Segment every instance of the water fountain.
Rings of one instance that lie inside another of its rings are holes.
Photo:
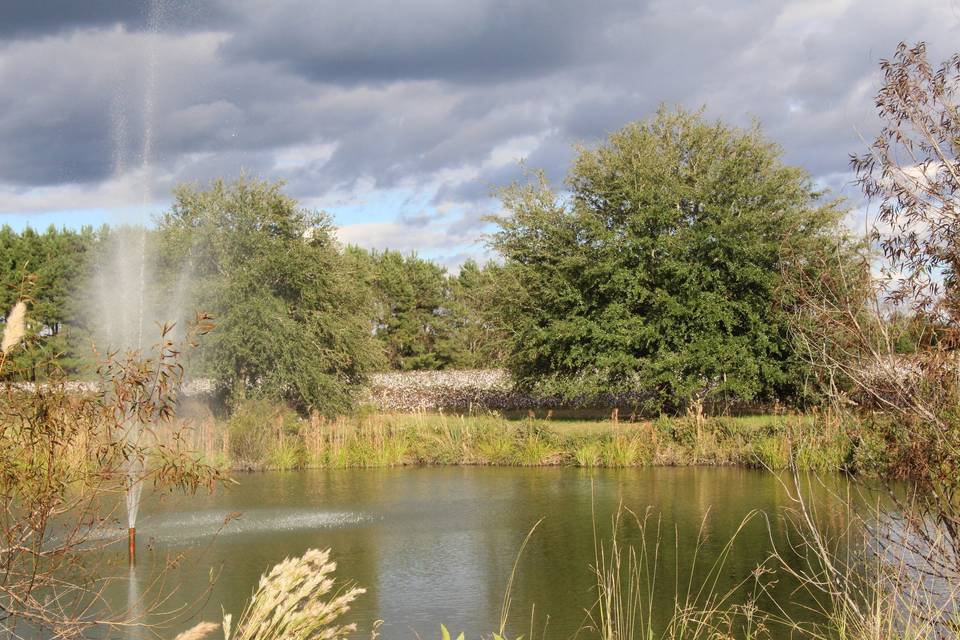
[[[127,163],[128,135],[128,110],[122,100],[128,93],[118,91],[111,108],[115,176],[122,177],[134,164],[141,186],[141,206],[123,228],[113,230],[106,248],[99,261],[95,285],[90,296],[92,325],[95,329],[97,343],[109,351],[143,354],[145,333],[160,317],[146,292],[155,282],[149,267],[147,236],[148,210],[153,200],[152,182],[153,176],[154,117],[159,58],[156,43],[163,12],[162,0],[150,0],[148,7],[147,40],[142,88],[142,102],[139,112],[142,129],[138,162]],[[131,453],[126,463],[126,500],[129,561],[134,565],[136,554],[136,523],[146,469],[144,460],[136,454],[145,426],[131,414],[126,421],[126,437]]]

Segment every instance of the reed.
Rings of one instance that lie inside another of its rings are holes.
[[[648,509],[642,516],[622,505],[611,515],[611,534],[605,540],[597,533],[597,519],[594,513],[594,536],[595,558],[593,568],[597,599],[584,631],[601,640],[648,640],[654,638],[678,640],[720,639],[738,637],[750,640],[759,636],[767,629],[753,602],[753,592],[748,588],[764,573],[755,571],[742,576],[729,588],[719,589],[720,580],[728,574],[727,564],[739,535],[758,515],[757,511],[747,514],[704,571],[697,565],[707,539],[709,513],[704,516],[697,537],[688,576],[684,579],[677,574],[672,584],[661,579],[665,554],[662,521]],[[666,610],[655,603],[665,588],[673,601],[673,608]],[[627,543],[626,533],[631,533],[635,542]]]
[[[654,422],[573,421],[538,419],[511,420],[495,413],[461,416],[419,411],[408,414],[361,413],[329,419],[318,415],[299,417],[290,409],[258,400],[243,406],[227,421],[214,421],[209,416],[200,420],[195,441],[205,461],[246,469],[377,467],[416,465],[466,465],[620,467],[706,465],[736,465],[784,470],[792,464],[805,470],[877,473],[885,468],[883,441],[874,441],[861,423],[828,415],[723,417],[701,419],[699,426],[686,417],[662,417]]]

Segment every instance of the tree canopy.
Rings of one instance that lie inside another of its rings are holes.
[[[351,246],[356,259],[362,262],[375,298],[374,317],[374,331],[383,348],[389,368],[400,370],[444,368],[458,359],[458,349],[453,334],[449,306],[449,290],[447,274],[444,268],[415,254],[405,255],[396,251],[367,251]]]
[[[415,254],[405,254],[390,250],[378,251],[352,246],[347,251],[349,258],[355,262],[365,284],[372,290],[375,303],[372,329],[383,348],[387,367],[398,370],[490,367],[499,365],[503,361],[506,345],[500,332],[496,314],[497,282],[499,267],[492,263],[482,266],[473,261],[464,262],[456,276],[449,274],[445,268]]]
[[[758,127],[744,130],[705,120],[700,113],[662,109],[651,119],[626,126],[595,148],[581,148],[567,178],[567,193],[556,193],[542,179],[502,191],[505,214],[494,219],[500,227],[491,240],[516,285],[504,316],[511,333],[510,369],[523,386],[551,386],[567,394],[619,391],[644,393],[651,409],[679,409],[707,401],[762,399],[795,395],[803,378],[803,365],[794,354],[787,321],[790,293],[780,280],[786,261],[838,240],[839,203],[824,200],[803,170],[783,164],[780,149],[763,137]]]
[[[78,302],[75,295],[86,272],[88,256],[92,248],[104,234],[104,229],[96,232],[89,226],[77,231],[50,227],[43,233],[28,228],[19,233],[4,225],[0,230],[0,319],[21,295],[28,295],[30,306],[27,339],[34,343],[33,348],[17,351],[14,369],[35,378],[47,376],[51,367],[73,374],[83,369],[89,351]]]
[[[333,235],[329,217],[299,207],[296,201],[282,193],[280,184],[242,178],[230,184],[218,180],[205,189],[186,186],[176,190],[173,208],[160,218],[158,226],[160,253],[171,283],[188,282],[185,308],[212,312],[217,328],[202,342],[200,372],[215,378],[226,388],[233,403],[255,393],[282,398],[298,407],[333,413],[350,406],[352,392],[379,363],[380,354],[369,327],[372,300],[367,289],[359,285]]]

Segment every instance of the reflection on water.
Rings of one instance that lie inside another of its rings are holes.
[[[535,603],[535,627],[555,638],[571,637],[582,624],[593,599],[591,566],[594,556],[592,511],[596,512],[601,534],[609,530],[610,516],[620,503],[640,513],[650,506],[662,519],[664,538],[657,609],[668,610],[673,602],[674,566],[685,582],[703,518],[709,511],[698,566],[708,567],[748,512],[759,508],[773,515],[790,502],[779,480],[766,472],[727,468],[667,468],[589,471],[566,468],[521,469],[448,467],[374,470],[338,470],[238,475],[238,486],[221,488],[214,495],[145,497],[138,531],[141,542],[136,580],[153,581],[170,562],[163,582],[177,589],[167,608],[186,605],[199,614],[163,633],[168,637],[200,619],[219,621],[222,607],[238,616],[261,574],[277,562],[313,547],[332,547],[340,575],[368,588],[350,614],[366,635],[373,620],[384,619],[383,638],[435,636],[440,622],[475,637],[496,629],[504,591],[520,543],[537,520],[544,519],[522,556],[513,589],[512,636],[529,633],[532,607]],[[764,559],[770,546],[766,524],[758,518],[746,528],[723,572],[721,590],[740,581]],[[829,487],[817,485],[820,515],[842,524],[843,510],[829,496]],[[791,586],[783,580],[772,589],[777,600],[802,608]],[[115,571],[125,549],[117,546],[114,556],[103,558],[103,572]],[[783,524],[772,517],[773,539],[784,540]],[[131,579],[126,602],[132,602],[136,581]],[[217,578],[208,598],[204,597],[212,574]]]

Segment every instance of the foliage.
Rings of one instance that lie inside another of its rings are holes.
[[[396,251],[368,251],[352,246],[350,251],[355,259],[365,264],[368,273],[367,278],[374,292],[376,303],[374,326],[377,338],[381,342],[389,368],[401,370],[444,368],[457,359],[457,347],[454,340],[452,321],[448,307],[450,296],[446,273],[442,267],[412,254],[406,256]]]
[[[522,386],[550,385],[569,396],[622,390],[642,392],[651,409],[701,408],[704,402],[798,397],[804,369],[793,350],[785,310],[793,300],[781,287],[781,256],[786,252],[801,256],[816,247],[835,244],[842,212],[836,202],[825,202],[802,170],[782,164],[779,149],[763,138],[758,128],[743,130],[704,121],[698,113],[661,110],[652,119],[626,126],[596,149],[581,149],[568,177],[569,198],[561,198],[541,179],[532,185],[515,185],[501,193],[508,214],[495,219],[500,228],[491,243],[503,255],[516,292],[506,303],[511,342],[510,369]]]
[[[251,394],[284,399],[298,408],[333,413],[350,407],[353,393],[379,361],[379,354],[367,323],[371,301],[367,289],[356,286],[356,276],[334,240],[331,222],[325,215],[305,210],[281,192],[281,185],[242,178],[232,184],[216,181],[205,190],[189,187],[178,188],[172,208],[159,219],[158,232],[161,254],[168,273],[180,273],[186,263],[191,274],[187,308],[200,306],[216,315],[218,328],[200,352],[200,371],[218,380],[234,407]]]
[[[886,272],[892,279],[890,297],[896,302],[905,301],[927,310],[939,309],[956,317],[957,288],[960,283],[960,227],[958,221],[957,198],[960,193],[960,116],[956,94],[960,81],[960,52],[934,69],[927,59],[925,42],[911,47],[901,41],[892,59],[882,61],[883,83],[876,97],[877,111],[884,125],[866,154],[852,156],[852,165],[865,195],[877,201],[877,219],[872,231],[873,240],[883,249]],[[947,296],[939,296],[943,287]]]
[[[505,356],[502,325],[499,319],[498,305],[501,268],[492,263],[482,266],[469,260],[462,265],[457,275],[449,275],[444,268],[415,254],[404,255],[396,251],[372,251],[352,246],[346,249],[348,259],[353,261],[361,278],[373,291],[375,302],[373,329],[382,346],[389,369],[402,371],[476,367],[489,368],[502,362]]]
[[[901,42],[892,60],[882,62],[883,81],[875,100],[883,129],[866,153],[850,160],[866,196],[877,200],[877,216],[870,234],[884,254],[873,264],[867,256],[851,269],[840,269],[828,277],[808,274],[798,292],[796,334],[808,361],[829,384],[834,403],[856,413],[869,428],[850,434],[859,443],[851,459],[855,462],[877,461],[890,478],[910,481],[909,500],[899,500],[900,486],[889,487],[902,517],[899,531],[889,540],[890,550],[911,561],[911,571],[926,577],[917,584],[921,596],[938,597],[931,585],[960,589],[960,383],[957,355],[957,267],[958,261],[956,196],[960,191],[957,139],[960,131],[955,95],[960,79],[960,53],[934,71],[927,59],[923,42],[911,48]],[[875,622],[857,612],[857,624]],[[886,278],[875,278],[870,272],[877,267]]]
[[[194,491],[219,479],[218,471],[196,461],[192,453],[184,450],[177,431],[169,432],[181,379],[180,348],[170,340],[167,326],[152,353],[109,354],[98,370],[96,393],[73,389],[60,377],[27,387],[6,381],[0,391],[0,528],[0,630],[14,637],[27,630],[44,636],[65,638],[88,637],[92,630],[145,624],[131,611],[102,612],[95,604],[109,579],[87,569],[83,557],[114,541],[123,532],[111,531],[108,524],[115,515],[116,497],[136,483]],[[13,339],[25,318],[13,312],[4,328],[4,347],[0,357],[0,376],[14,379],[18,352],[34,348],[32,342]],[[199,331],[209,329],[205,318],[200,318]],[[128,469],[140,467],[142,474],[133,477]]]
[[[0,227],[0,309],[10,309],[23,292],[22,285],[26,282],[30,284],[31,311],[26,336],[32,343],[32,348],[17,353],[13,362],[18,376],[30,380],[47,378],[61,370],[74,374],[80,372],[89,361],[89,349],[85,347],[83,330],[78,305],[72,296],[78,289],[85,272],[88,254],[105,232],[86,227],[78,231],[50,227],[42,234],[28,227],[18,234],[6,225]]]
[[[492,262],[482,265],[468,259],[461,267],[457,275],[450,280],[451,300],[449,305],[453,323],[454,337],[459,349],[455,366],[473,369],[488,369],[502,365],[506,361],[508,346],[507,332],[503,319],[501,302],[509,285],[502,267]]]

